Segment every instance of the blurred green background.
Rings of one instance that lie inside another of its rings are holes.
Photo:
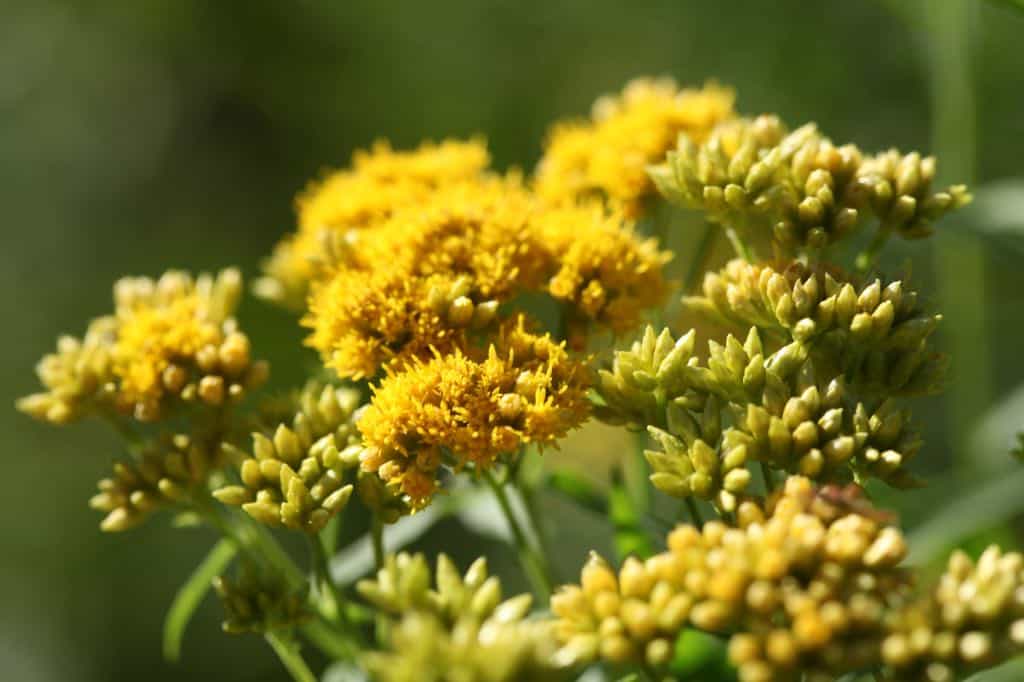
[[[963,528],[961,540],[992,534],[1021,545],[1010,519],[1022,504],[1024,484],[1005,453],[1015,426],[1024,424],[1024,402],[1005,401],[1023,381],[1024,277],[1020,232],[1024,200],[1012,176],[1024,176],[1024,15],[1006,3],[936,0],[915,5],[900,2],[574,1],[437,0],[433,2],[308,1],[71,3],[42,0],[5,0],[0,6],[0,191],[4,236],[0,259],[1,318],[11,325],[0,339],[4,491],[0,531],[0,678],[13,681],[269,680],[284,676],[260,640],[219,634],[219,606],[208,602],[188,632],[180,665],[160,659],[160,620],[175,591],[211,542],[203,531],[174,531],[163,517],[128,535],[102,535],[86,502],[118,449],[115,435],[92,423],[55,431],[14,412],[13,399],[36,388],[32,366],[62,332],[80,333],[89,318],[109,310],[111,281],[125,273],[156,275],[167,267],[209,269],[237,263],[249,274],[293,221],[292,198],[309,178],[380,136],[406,147],[428,137],[486,135],[498,167],[534,164],[547,126],[558,117],[585,114],[593,98],[641,74],[670,75],[687,84],[714,77],[737,88],[742,112],[774,111],[793,123],[815,119],[830,136],[874,150],[894,146],[938,152],[944,180],[998,185],[973,212],[943,225],[937,239],[891,249],[887,266],[912,261],[915,283],[947,318],[940,344],[956,353],[948,394],[916,405],[929,443],[920,470],[938,474],[932,489],[886,498],[912,526],[944,510],[962,519],[954,504],[972,490],[981,491],[969,507],[997,510]],[[300,333],[290,316],[249,301],[241,318],[263,355],[274,361],[277,386],[296,381],[309,357],[296,348]],[[463,559],[485,550],[507,564],[507,551],[448,520],[435,527],[420,546],[447,547]],[[931,548],[942,550],[949,538],[930,533]],[[564,562],[579,565],[584,548]]]

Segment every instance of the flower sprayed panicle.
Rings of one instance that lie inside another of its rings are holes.
[[[250,342],[232,317],[243,287],[238,270],[228,269],[215,276],[204,275],[194,279],[184,272],[170,271],[156,280],[144,277],[119,279],[114,288],[115,315],[94,320],[83,340],[62,339],[56,355],[47,356],[39,365],[39,374],[48,392],[27,397],[18,403],[22,410],[51,422],[62,423],[96,411],[107,410],[133,414],[137,420],[150,421],[159,418],[174,401],[195,402],[216,406],[239,399],[249,390],[265,381],[267,364],[251,360]]]
[[[211,474],[222,466],[224,458],[218,445],[212,447],[202,438],[192,438],[184,434],[178,434],[152,443],[134,460],[116,462],[113,467],[113,476],[98,481],[99,492],[90,499],[90,507],[106,514],[99,527],[104,531],[113,532],[129,530],[144,522],[151,513],[159,509],[187,502],[192,494],[203,491]]]
[[[378,143],[369,151],[358,151],[354,154],[351,168],[333,173],[321,181],[313,183],[297,198],[298,229],[279,243],[264,266],[266,275],[256,283],[256,291],[263,297],[296,308],[302,307],[311,281],[339,256],[344,260],[345,253],[360,232],[388,218],[398,208],[416,205],[436,189],[449,183],[473,179],[482,173],[489,164],[489,155],[483,142],[447,140],[438,144],[426,143],[412,151],[395,151],[385,142]]]
[[[638,79],[628,83],[620,95],[603,97],[595,102],[590,120],[559,123],[551,131],[536,173],[536,187],[540,197],[552,202],[574,201],[597,194],[617,201],[629,215],[636,215],[640,210],[642,200],[655,190],[646,172],[647,165],[658,161],[674,146],[679,135],[686,134],[699,141],[705,137],[714,125],[733,116],[734,93],[712,83],[701,89],[681,89],[670,79]]]
[[[419,506],[432,496],[443,455],[449,452],[459,467],[468,463],[488,468],[499,455],[517,451],[524,444],[550,445],[582,422],[589,411],[585,393],[588,383],[585,366],[569,357],[563,345],[555,342],[548,335],[538,336],[526,331],[524,318],[506,325],[496,343],[479,359],[457,352],[414,363],[388,376],[375,388],[373,400],[358,423],[366,444],[361,465],[402,490]]]
[[[503,600],[501,585],[497,577],[488,575],[485,559],[477,559],[464,574],[460,574],[450,559],[441,553],[433,577],[424,555],[403,554],[389,556],[374,580],[363,580],[357,586],[359,593],[377,608],[397,619],[391,626],[387,650],[365,653],[363,663],[375,679],[391,682],[462,680],[469,682],[512,682],[516,680],[544,680],[565,678],[553,663],[554,642],[549,621],[526,619],[533,599],[526,594]]]
[[[729,654],[743,682],[799,680],[803,674],[830,680],[845,673],[878,665],[889,603],[897,603],[906,592],[910,577],[898,566],[907,551],[902,534],[873,513],[856,490],[815,489],[805,477],[789,478],[784,493],[765,510],[749,501],[736,510],[739,527],[733,529],[720,522],[708,522],[701,531],[685,524],[669,534],[667,551],[644,561],[628,559],[617,574],[596,554],[582,571],[580,586],[568,586],[552,598],[552,609],[558,618],[556,633],[562,645],[560,660],[579,663],[597,658],[618,662],[642,660],[657,667],[670,659],[676,637],[686,625],[717,633],[730,633]]]
[[[359,394],[353,390],[325,386],[317,393],[318,386],[312,385],[300,398],[301,408],[289,426],[280,423],[270,438],[258,432],[253,435],[253,457],[242,455],[240,469],[242,485],[224,486],[214,492],[214,496],[225,504],[239,506],[254,519],[271,526],[282,526],[311,533],[320,531],[331,518],[345,507],[354,489],[346,480],[347,473],[357,467],[361,447],[352,416],[359,404]]]

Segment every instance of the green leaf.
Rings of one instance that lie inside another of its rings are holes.
[[[673,674],[685,678],[727,680],[735,679],[735,672],[728,662],[725,642],[722,638],[694,629],[686,629],[681,632],[676,641],[674,657],[670,665]]]
[[[650,539],[641,524],[641,515],[634,505],[635,499],[627,488],[620,471],[616,470],[612,475],[612,483],[608,500],[608,515],[613,527],[615,543],[618,555],[622,558],[632,555],[642,558],[650,557],[654,552]]]
[[[1024,660],[1020,659],[1016,659],[1002,665],[976,674],[968,678],[965,682],[1018,682],[1024,678]]]
[[[952,546],[978,532],[990,529],[1004,521],[1024,512],[1024,468],[1000,477],[974,488],[952,501],[942,511],[920,526],[910,536],[910,563],[921,565],[935,561],[941,554]]]
[[[1019,11],[1024,12],[1024,0],[991,0],[996,4],[1012,9]],[[972,680],[975,678],[971,678]]]
[[[163,634],[163,655],[169,661],[177,661],[180,657],[181,644],[184,632],[193,614],[210,588],[213,580],[223,572],[237,553],[235,545],[231,541],[224,539],[214,545],[183,586],[179,589],[165,619]]]
[[[1024,178],[1011,178],[988,183],[972,191],[974,198],[970,204],[951,216],[949,222],[954,225],[959,225],[987,236],[1004,239],[1008,244],[1024,252]],[[1018,7],[1024,6],[1024,0],[1013,0]]]
[[[571,499],[580,506],[603,516],[608,513],[608,502],[595,486],[585,479],[573,473],[564,471],[557,471],[550,474],[547,479],[547,487]]]

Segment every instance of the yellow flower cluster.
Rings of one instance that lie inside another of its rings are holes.
[[[238,270],[227,269],[215,276],[203,274],[196,279],[181,271],[169,271],[156,280],[144,277],[119,279],[114,288],[115,314],[92,321],[84,339],[61,338],[56,354],[44,357],[37,370],[47,391],[19,400],[19,409],[52,423],[68,422],[96,410],[113,409],[146,422],[160,417],[173,400],[192,401],[197,399],[213,407],[238,398],[266,378],[267,365],[251,361],[249,340],[232,317],[243,287]]]
[[[655,190],[647,174],[647,165],[660,161],[668,150],[673,149],[681,133],[700,143],[716,124],[733,116],[734,92],[712,83],[701,89],[681,89],[670,79],[641,78],[628,83],[620,94],[600,98],[595,103],[589,120],[562,122],[551,131],[536,173],[536,188],[541,197],[550,202],[576,201],[596,194],[618,202],[629,216],[640,214],[642,201]]]
[[[538,286],[546,258],[527,223],[532,201],[517,177],[493,178],[441,188],[423,202],[364,233],[349,263],[340,267],[320,285],[314,288],[303,323],[313,330],[308,342],[340,376],[354,378],[373,377],[382,365],[429,357],[432,348],[442,353],[466,346],[466,331],[484,329],[494,320],[498,305],[519,290]]]
[[[369,151],[357,151],[353,156],[351,168],[332,173],[321,181],[312,183],[297,199],[298,229],[279,243],[264,266],[266,276],[257,282],[257,294],[297,309],[302,307],[311,280],[336,256],[343,256],[346,245],[356,238],[359,232],[387,218],[398,208],[415,204],[444,184],[475,178],[488,166],[489,156],[484,144],[478,140],[466,141],[448,140],[438,144],[426,143],[412,151],[395,151],[385,142],[379,142]]]
[[[478,467],[488,467],[500,454],[514,452],[523,444],[549,445],[582,422],[588,412],[586,367],[568,356],[563,344],[555,343],[549,335],[539,336],[526,331],[522,317],[513,325],[507,324],[482,359],[457,351],[425,361],[416,360],[398,372],[391,373],[374,390],[373,400],[358,422],[366,447],[362,455],[362,466],[409,496],[416,507],[426,504],[435,490],[437,472],[446,453],[452,457],[458,467],[471,463]]]
[[[658,304],[664,299],[668,288],[662,274],[662,268],[672,257],[671,253],[659,250],[656,239],[641,239],[618,212],[608,212],[598,201],[565,205],[545,211],[536,221],[546,247],[551,253],[557,269],[547,285],[550,295],[569,304],[575,320],[570,320],[570,333],[573,322],[580,323],[595,321],[616,333],[625,333],[639,324],[642,311]]]
[[[552,598],[552,609],[558,618],[556,633],[563,647],[558,657],[566,662],[584,662],[599,658],[616,662],[643,661],[658,667],[670,659],[676,637],[686,625],[730,636],[729,652],[743,682],[762,682],[807,679],[834,679],[844,673],[879,665],[887,605],[906,591],[909,577],[897,566],[907,552],[904,538],[896,528],[885,524],[855,491],[832,488],[815,489],[807,478],[790,477],[780,498],[765,510],[752,502],[744,502],[737,511],[738,527],[731,528],[720,522],[709,522],[700,530],[685,524],[668,535],[668,550],[643,561],[628,558],[617,575],[596,555],[583,570],[581,584],[564,588]]]

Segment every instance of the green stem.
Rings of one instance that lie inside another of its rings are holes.
[[[869,245],[861,252],[856,257],[855,264],[858,269],[865,272],[870,270],[875,264],[882,249],[887,242],[892,233],[892,229],[882,224],[878,229]]]
[[[376,569],[379,570],[384,566],[385,556],[385,551],[383,539],[383,522],[377,514],[373,514],[371,521],[371,534],[374,558]]]
[[[692,497],[685,497],[684,500],[687,510],[695,526],[699,528],[703,526],[704,520],[697,506]]]
[[[312,672],[302,657],[296,644],[292,641],[287,641],[275,632],[266,632],[265,638],[295,682],[317,682],[317,678]]]
[[[534,536],[537,540],[539,547],[540,555],[544,557],[550,556],[547,535],[544,530],[544,525],[541,520],[535,493],[526,486],[515,481],[513,484],[519,492],[523,500],[526,511],[527,521]]]
[[[344,611],[344,599],[339,593],[330,575],[326,551],[319,536],[308,536],[314,577],[321,606],[321,611],[328,620],[339,623],[344,629],[348,629]]]
[[[683,281],[683,294],[688,296],[697,286],[701,277],[708,268],[708,262],[712,256],[717,235],[717,226],[707,221],[704,224],[704,229],[693,256],[688,266]]]
[[[301,625],[301,630],[306,639],[323,653],[327,657],[334,660],[352,660],[356,658],[358,650],[349,640],[341,636],[325,621],[319,617]]]
[[[752,254],[748,246],[735,228],[728,225],[725,229],[725,233],[736,254],[748,262],[753,262]]]
[[[765,462],[760,462],[760,469],[764,482],[766,493],[767,495],[774,491],[775,487],[775,482],[771,470]]]
[[[528,541],[525,534],[516,517],[512,508],[506,491],[502,484],[497,481],[489,470],[481,469],[480,473],[494,494],[497,501],[509,526],[524,571],[533,588],[535,594],[541,602],[546,603],[552,591],[552,584],[545,563]]]

